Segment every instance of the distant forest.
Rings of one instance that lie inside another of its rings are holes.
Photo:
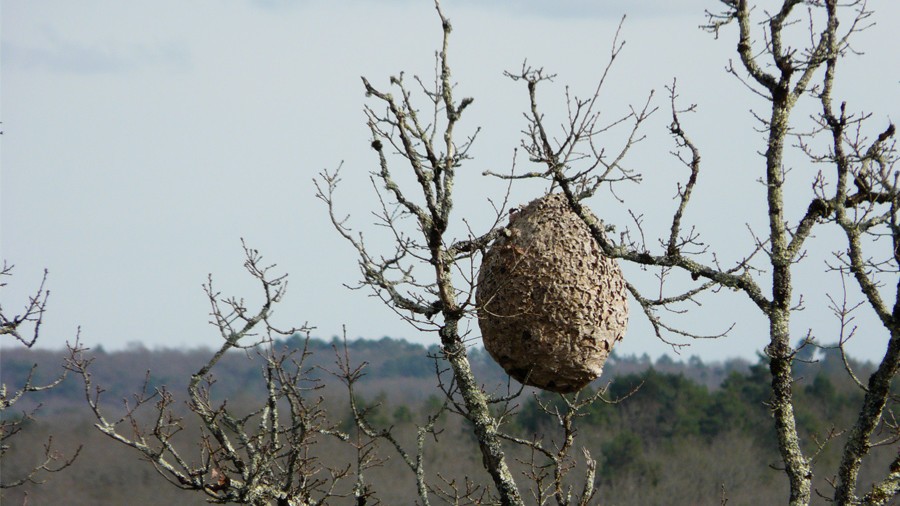
[[[766,403],[771,390],[768,367],[762,356],[755,363],[738,358],[721,363],[705,363],[697,357],[658,358],[612,355],[601,378],[579,395],[605,388],[607,403],[594,403],[578,421],[579,441],[598,461],[599,500],[604,504],[631,504],[637,490],[645,504],[668,504],[667,498],[676,497],[695,504],[762,504],[782,502],[787,492],[779,465],[773,423]],[[27,492],[32,504],[205,504],[205,498],[170,486],[133,452],[114,443],[93,428],[79,378],[71,376],[55,389],[25,397],[10,417],[37,408],[36,421],[26,426],[3,464],[3,474],[11,478],[40,459],[43,443],[52,434],[55,447],[71,451],[83,444],[82,453],[71,468],[49,477],[47,483],[4,490],[4,504],[22,504]],[[379,340],[357,340],[346,343],[351,361],[367,364],[356,396],[371,409],[370,420],[413,437],[415,427],[442,398],[435,372],[445,367],[435,346],[430,348],[387,337]],[[851,425],[864,391],[849,377],[839,351],[806,346],[795,362],[797,419],[807,448],[825,468],[835,469],[842,430]],[[143,388],[166,388],[183,400],[188,379],[210,357],[210,350],[150,350],[136,347],[123,351],[90,350],[96,358],[93,381],[104,388],[103,399],[114,409]],[[307,347],[310,377],[321,381],[322,388],[309,394],[324,396],[331,420],[350,432],[353,428],[346,391],[334,376],[336,353],[344,353],[342,341],[307,340],[297,335],[277,344],[288,349]],[[442,420],[443,432],[428,448],[429,471],[446,479],[472,476],[471,466],[481,464],[476,442],[461,418],[451,415]],[[230,354],[214,369],[213,395],[237,406],[257,399],[262,388],[261,361],[251,352]],[[552,411],[564,398],[528,388],[515,401],[503,430],[521,437],[560,432]],[[4,349],[0,357],[1,382],[11,391],[24,383],[36,364],[34,382],[49,381],[59,373],[65,350]],[[414,481],[387,447],[382,471],[391,487],[375,491],[382,504],[412,504],[415,500]],[[485,389],[501,394],[520,390],[480,347],[471,349],[470,360]],[[897,453],[897,447],[876,448],[871,468],[885,465]],[[872,364],[848,360],[848,364],[858,377],[870,375]],[[816,488],[829,495],[828,476],[816,476]],[[322,447],[322,458],[342,458],[337,449]],[[197,441],[189,429],[184,436],[185,448]],[[528,455],[512,455],[525,468]],[[874,478],[864,467],[861,482]],[[183,408],[189,426],[191,414]]]

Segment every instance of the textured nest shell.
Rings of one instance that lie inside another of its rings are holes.
[[[605,257],[585,224],[569,207],[564,195],[552,194],[531,202],[511,217],[507,232],[496,240],[485,254],[479,273],[476,296],[479,324],[486,349],[508,374],[520,382],[554,392],[566,393],[579,390],[598,377],[615,343],[623,338],[628,318],[626,283],[615,260]]]

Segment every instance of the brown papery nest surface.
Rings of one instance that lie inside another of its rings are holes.
[[[520,382],[554,392],[567,393],[579,390],[598,377],[614,345],[624,337],[628,318],[626,284],[616,261],[604,256],[585,223],[570,209],[563,194],[551,194],[533,201],[511,216],[507,229],[485,253],[479,274],[476,296],[479,323],[485,348],[510,376]]]

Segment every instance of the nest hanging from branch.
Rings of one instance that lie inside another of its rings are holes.
[[[598,377],[615,343],[623,338],[628,318],[626,283],[615,260],[605,257],[585,224],[569,207],[564,194],[551,194],[533,201],[511,216],[507,232],[496,240],[485,254],[479,273],[476,297],[479,324],[487,351],[509,375],[520,382],[554,392],[567,393],[579,390]]]

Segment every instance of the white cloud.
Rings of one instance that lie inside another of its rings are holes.
[[[41,69],[53,72],[76,74],[95,74],[128,72],[144,67],[154,67],[161,66],[168,70],[186,69],[190,64],[190,58],[185,50],[175,45],[163,45],[155,47],[131,44],[125,45],[105,44],[66,39],[52,31],[47,31],[47,36],[37,43],[20,43],[16,41],[3,41],[2,53],[4,66],[22,69]]]

